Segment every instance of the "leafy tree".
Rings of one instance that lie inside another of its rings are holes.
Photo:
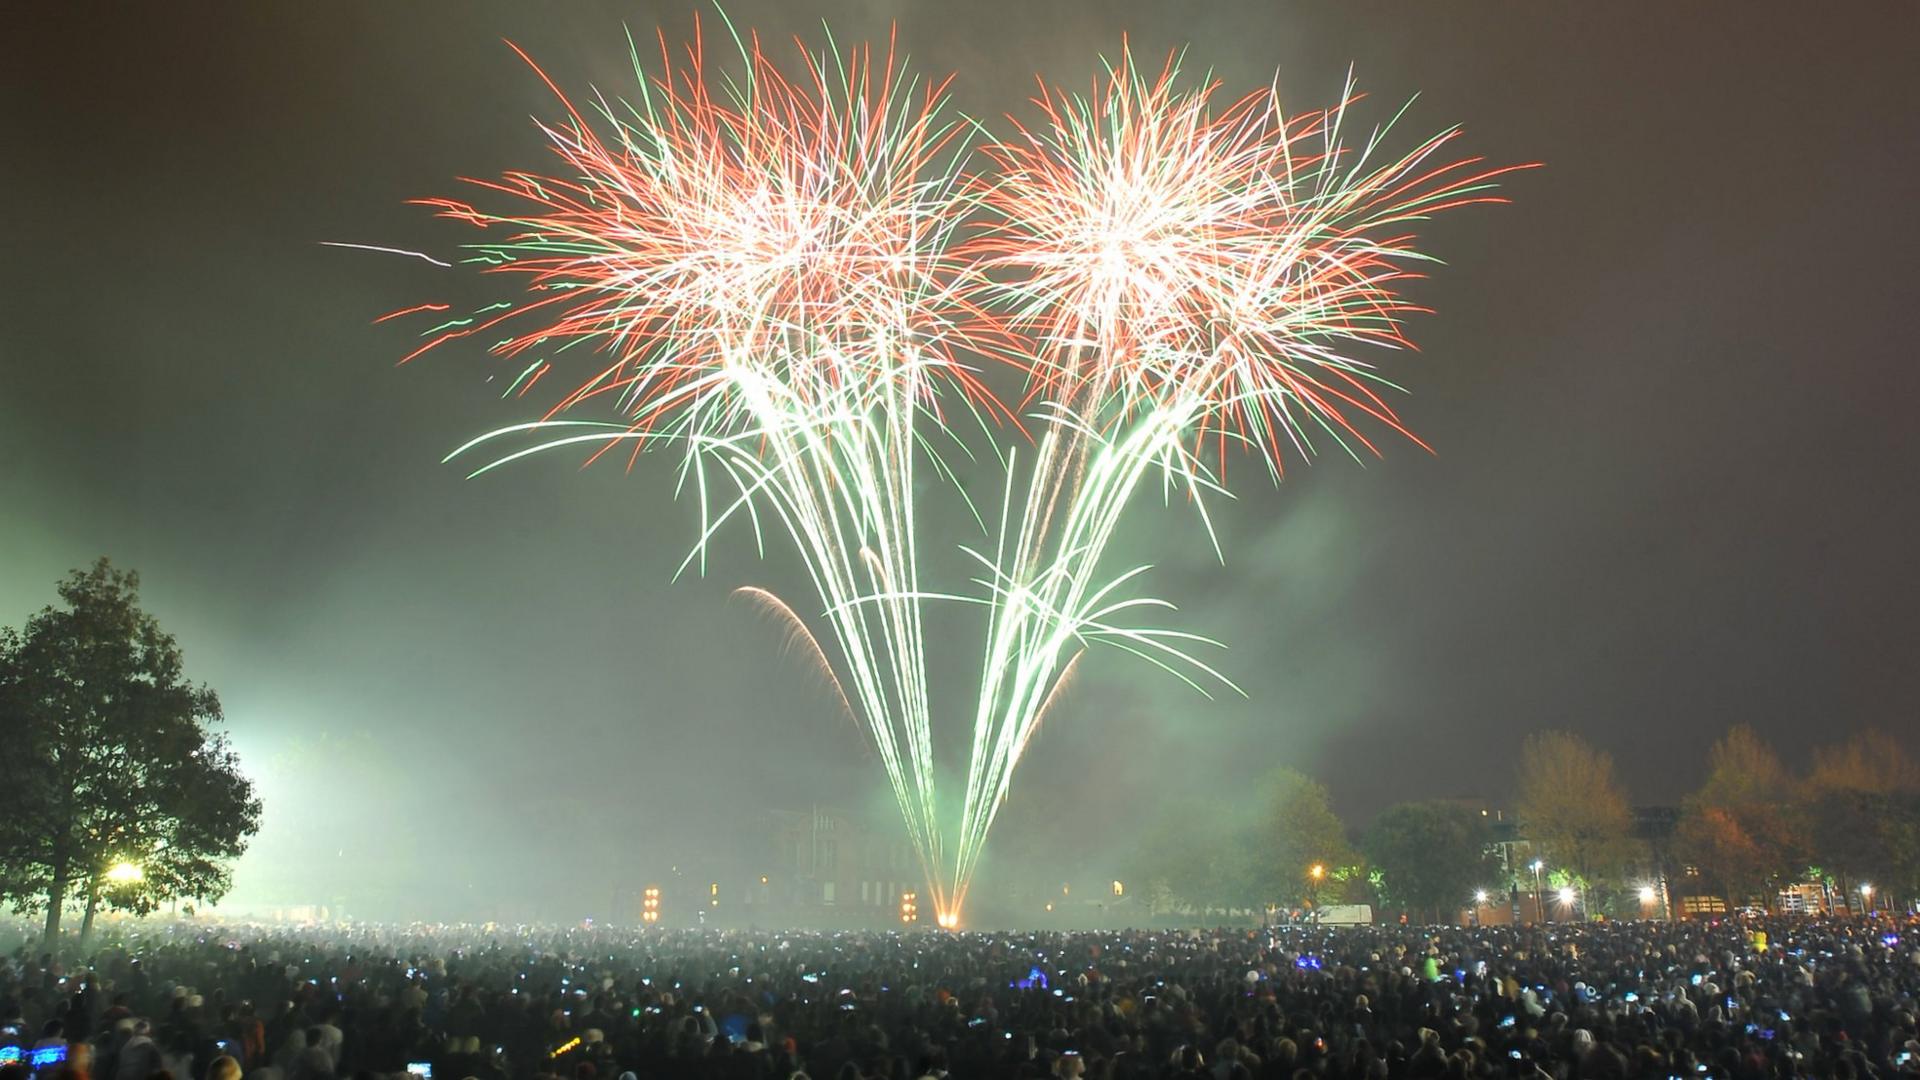
[[[1359,861],[1348,840],[1346,828],[1332,809],[1326,786],[1284,766],[1271,772],[1260,784],[1262,815],[1238,847],[1245,857],[1240,893],[1246,906],[1260,907],[1270,902],[1291,906],[1311,897],[1327,900],[1327,878]],[[1318,882],[1309,877],[1310,869],[1319,865],[1325,872]]]
[[[1384,901],[1438,923],[1467,904],[1474,892],[1493,880],[1499,869],[1487,853],[1491,837],[1487,819],[1475,809],[1453,801],[1399,803],[1381,813],[1363,836],[1360,848],[1377,872],[1377,883]]]
[[[1899,742],[1880,730],[1868,729],[1857,733],[1845,742],[1816,750],[1807,785],[1814,796],[1836,791],[1852,791],[1883,795],[1894,795],[1920,792],[1920,768]]]
[[[1158,819],[1144,831],[1131,875],[1145,883],[1146,895],[1155,899],[1155,911],[1176,905],[1201,914],[1227,910],[1260,911],[1270,904],[1293,906],[1314,892],[1322,902],[1342,898],[1358,857],[1348,844],[1345,828],[1333,812],[1324,786],[1293,770],[1281,768],[1258,783],[1250,814],[1244,794],[1222,794],[1218,800],[1194,801],[1163,809]],[[1310,867],[1321,865],[1326,873],[1317,882],[1309,877]]]
[[[1210,807],[1196,802],[1163,805],[1159,816],[1142,835],[1129,874],[1144,883],[1152,914],[1161,915],[1183,907],[1198,912],[1231,906],[1230,889],[1226,886],[1224,862],[1231,854],[1231,837],[1212,825],[1218,816]]]
[[[1708,775],[1702,789],[1686,800],[1676,836],[1678,854],[1724,890],[1735,903],[1754,895],[1774,896],[1780,883],[1805,859],[1805,838],[1793,806],[1794,782],[1772,749],[1746,724],[1734,726],[1710,751]]]
[[[1614,779],[1612,757],[1569,732],[1551,731],[1529,736],[1523,744],[1516,809],[1523,829],[1548,862],[1571,873],[1603,902],[1629,858],[1632,818],[1625,795]]]
[[[1812,846],[1824,867],[1837,873],[1842,891],[1853,901],[1860,882],[1877,882],[1882,887],[1913,887],[1920,857],[1920,769],[1897,741],[1883,732],[1871,729],[1859,732],[1843,743],[1817,750],[1806,786],[1804,816],[1810,824]]]
[[[65,905],[78,899],[85,907],[84,935],[101,905],[143,912],[174,898],[217,899],[230,885],[226,861],[238,855],[258,826],[260,805],[224,737],[211,729],[222,717],[214,691],[185,681],[180,648],[138,604],[138,577],[101,559],[86,571],[75,571],[57,587],[63,605],[46,607],[0,639],[0,713],[9,719],[10,753],[0,756],[0,896],[22,911],[44,910],[48,944],[58,937]],[[110,873],[121,862],[139,869],[138,881]]]
[[[1762,834],[1753,833],[1735,809],[1707,804],[1690,804],[1683,813],[1675,835],[1677,852],[1684,861],[1700,870],[1707,881],[1718,886],[1734,904],[1758,894],[1766,895],[1768,883],[1776,878],[1780,866],[1771,856]]]

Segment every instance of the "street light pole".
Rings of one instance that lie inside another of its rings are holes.
[[[1536,906],[1536,918],[1542,923],[1548,922],[1544,905],[1542,872],[1544,868],[1543,860],[1536,859],[1530,864],[1536,878],[1536,888],[1535,892]]]

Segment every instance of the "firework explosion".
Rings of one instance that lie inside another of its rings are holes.
[[[1126,51],[1090,97],[1043,89],[1035,101],[1045,122],[984,149],[995,167],[985,203],[992,225],[968,253],[1003,282],[1001,305],[1033,350],[1030,396],[1046,424],[1016,517],[1003,514],[997,551],[981,558],[993,599],[953,880],[956,897],[963,898],[1020,757],[1087,641],[1106,641],[1190,680],[1184,670],[1227,681],[1184,649],[1209,639],[1183,632],[1120,625],[1138,609],[1171,608],[1164,601],[1118,597],[1143,566],[1103,579],[1101,560],[1138,483],[1156,469],[1203,511],[1206,494],[1223,491],[1220,466],[1229,444],[1248,446],[1278,480],[1286,451],[1312,454],[1317,432],[1342,449],[1378,452],[1361,425],[1368,421],[1408,434],[1379,391],[1392,388],[1351,346],[1407,347],[1400,320],[1413,309],[1394,289],[1424,257],[1411,246],[1410,224],[1447,208],[1498,200],[1486,192],[1505,168],[1481,169],[1477,160],[1437,161],[1458,130],[1443,131],[1397,159],[1378,160],[1387,129],[1376,129],[1357,150],[1341,134],[1353,87],[1334,109],[1287,117],[1272,86],[1221,106],[1216,82],[1180,91],[1176,57],[1149,78]]]
[[[1041,89],[1042,124],[983,148],[989,174],[965,174],[966,129],[943,118],[946,85],[914,79],[889,51],[798,52],[803,78],[784,78],[756,38],[738,39],[743,75],[710,77],[698,35],[678,64],[663,38],[657,76],[635,64],[641,98],[579,109],[549,80],[567,119],[542,129],[565,169],[552,176],[518,172],[477,184],[512,213],[448,199],[423,200],[444,216],[485,230],[467,261],[524,278],[526,296],[435,325],[415,355],[472,336],[520,369],[507,394],[552,393],[541,419],[481,436],[455,454],[514,437],[529,442],[476,471],[565,446],[635,458],[655,445],[679,449],[681,486],[700,503],[700,538],[681,568],[700,562],[715,531],[735,517],[788,535],[810,573],[832,654],[791,606],[764,590],[744,590],[786,622],[873,740],[926,877],[940,925],[953,926],[1021,754],[1090,642],[1106,641],[1188,678],[1225,679],[1185,650],[1207,638],[1131,624],[1136,613],[1172,605],[1124,593],[1145,567],[1107,574],[1102,556],[1139,481],[1154,471],[1202,507],[1229,444],[1245,444],[1279,477],[1285,449],[1311,454],[1317,437],[1373,451],[1361,421],[1404,430],[1379,393],[1391,385],[1346,349],[1355,345],[1405,346],[1396,286],[1418,260],[1405,227],[1441,209],[1484,200],[1495,171],[1435,161],[1451,130],[1386,163],[1373,160],[1383,129],[1354,151],[1341,143],[1346,106],[1288,119],[1270,88],[1217,108],[1215,84],[1181,91],[1174,62],[1147,79],[1126,54],[1087,98]],[[913,473],[920,457],[950,480],[940,449],[963,446],[953,421],[1005,414],[968,364],[977,356],[1022,367],[1041,433],[1030,466],[1007,450],[1006,497],[978,596],[927,591],[919,582]],[[920,604],[961,598],[988,606],[988,631],[958,829],[941,829]],[[602,405],[618,420],[576,420],[562,414]],[[447,310],[430,303],[394,315]]]
[[[559,177],[517,173],[479,185],[519,205],[519,213],[484,212],[463,201],[426,200],[443,214],[495,234],[469,246],[490,271],[524,276],[531,300],[436,330],[421,353],[455,338],[500,333],[491,350],[525,366],[508,392],[525,396],[544,384],[562,386],[541,420],[492,433],[455,452],[514,435],[538,440],[479,471],[537,452],[585,444],[597,457],[625,445],[629,466],[644,447],[666,444],[682,450],[681,481],[701,505],[701,539],[687,559],[703,559],[707,542],[728,519],[746,516],[757,537],[770,521],[786,532],[805,561],[841,665],[836,673],[803,620],[771,593],[753,592],[802,634],[876,747],[937,903],[944,906],[912,496],[917,454],[946,469],[920,426],[947,433],[947,412],[997,407],[955,355],[991,325],[974,306],[975,277],[948,255],[950,236],[966,212],[957,164],[958,126],[942,118],[945,88],[916,81],[889,55],[800,53],[805,79],[788,82],[755,40],[741,45],[746,76],[728,81],[709,76],[697,38],[678,66],[663,39],[660,76],[642,78],[638,104],[598,102],[592,121],[564,97],[567,122],[542,129],[566,169]],[[622,422],[563,420],[561,414],[605,400]]]

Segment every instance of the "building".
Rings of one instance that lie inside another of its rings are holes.
[[[773,811],[765,899],[770,909],[794,920],[865,926],[898,921],[902,894],[912,891],[922,898],[929,896],[917,857],[899,827],[875,829],[844,812],[816,806],[806,811]],[[924,900],[919,908],[931,920],[932,904]]]

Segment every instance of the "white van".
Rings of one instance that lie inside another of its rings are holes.
[[[1372,924],[1373,920],[1370,904],[1350,904],[1348,905],[1330,905],[1320,908],[1317,914],[1317,922],[1324,926],[1366,926]]]

